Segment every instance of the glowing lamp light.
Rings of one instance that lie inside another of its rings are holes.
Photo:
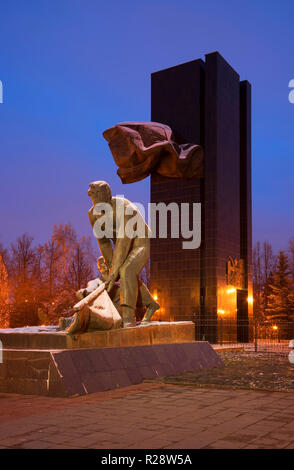
[[[234,288],[229,288],[228,290],[227,288],[227,293],[235,293],[236,291],[236,289]]]
[[[157,291],[158,290],[154,291],[153,297],[156,302],[158,300],[158,296]]]
[[[248,296],[247,300],[249,304],[253,304],[253,297],[252,296]]]
[[[273,325],[272,329],[273,327],[273,330],[278,330],[278,326],[277,325]]]
[[[225,311],[220,309],[216,311],[218,312],[217,313],[221,314],[225,314]]]

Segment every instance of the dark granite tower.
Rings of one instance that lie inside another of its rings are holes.
[[[151,120],[169,125],[176,135],[178,141],[202,144],[205,154],[204,179],[179,179],[165,178],[155,174],[151,174],[151,202],[201,203],[201,246],[197,249],[182,249],[182,239],[169,239],[151,238],[151,290],[158,298],[161,308],[154,318],[165,320],[196,320],[197,339],[218,340],[235,340],[248,341],[250,334],[249,326],[252,315],[251,243],[251,90],[249,82],[240,82],[238,75],[218,52],[206,55],[205,63],[200,59],[154,73],[151,77],[151,95],[152,103]]]

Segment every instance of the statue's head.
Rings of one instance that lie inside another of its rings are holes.
[[[100,256],[97,260],[97,265],[98,269],[102,276],[102,278],[106,278],[108,276],[109,270],[107,265],[103,257],[104,256]]]
[[[88,194],[92,200],[93,202],[97,203],[101,202],[110,203],[112,198],[111,190],[110,187],[107,182],[103,181],[96,181],[89,184]]]

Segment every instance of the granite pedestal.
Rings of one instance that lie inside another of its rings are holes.
[[[224,365],[221,360],[207,341],[195,342],[195,325],[191,322],[153,322],[146,325],[132,328],[84,333],[72,337],[53,327],[40,327],[0,330],[0,339],[3,345],[3,362],[0,366],[0,392],[45,395],[67,397],[97,392],[140,383],[145,379],[150,379],[201,368],[216,367]]]

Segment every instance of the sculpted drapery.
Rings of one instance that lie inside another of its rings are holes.
[[[153,172],[166,177],[175,178],[182,178],[203,177],[203,150],[200,145],[188,143],[177,144],[170,126],[154,122],[122,122],[104,131],[103,136],[108,141],[111,152],[118,167],[117,172],[121,179],[122,183],[131,183],[142,180]]]

